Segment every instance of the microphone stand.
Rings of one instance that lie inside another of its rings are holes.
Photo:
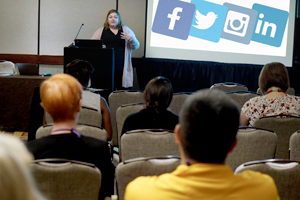
[[[72,43],[67,47],[73,48],[77,48],[79,47],[75,46],[75,41],[77,38],[80,32],[82,27],[84,24],[82,23],[76,36]]]

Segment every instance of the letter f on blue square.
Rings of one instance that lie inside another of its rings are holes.
[[[152,29],[153,32],[172,37],[184,40],[188,38],[196,6],[193,4],[177,0],[159,0],[159,1],[154,19]]]

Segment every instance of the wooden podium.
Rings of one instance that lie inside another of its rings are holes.
[[[99,93],[106,98],[114,89],[114,53],[113,49],[90,48],[78,48],[64,47],[64,72],[65,74],[67,64],[76,59],[86,60],[86,61],[90,62],[94,69],[94,72],[91,77],[91,88],[102,89],[105,91]]]

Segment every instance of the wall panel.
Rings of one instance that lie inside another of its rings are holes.
[[[145,22],[146,0],[119,0],[118,3],[118,9],[121,15],[123,23],[133,30],[136,36],[140,43],[140,47],[138,50],[134,50],[132,53],[132,57],[139,58],[144,56],[145,26]]]
[[[41,14],[40,55],[63,55],[63,50],[64,46],[68,46],[72,42],[76,35],[78,31],[81,24],[84,23],[81,31],[79,34],[78,39],[89,39],[95,31],[98,28],[103,25],[107,12],[112,8],[116,8],[116,1],[110,0],[75,0],[50,0],[52,1],[45,0],[41,0]]]
[[[38,23],[38,0],[0,0],[0,48],[0,54],[4,53],[9,54],[37,54]]]

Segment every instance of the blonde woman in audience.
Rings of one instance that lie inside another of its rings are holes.
[[[248,125],[253,126],[256,121],[261,118],[271,116],[291,116],[300,117],[300,98],[295,96],[288,95],[286,92],[290,85],[288,73],[286,67],[282,64],[277,62],[273,62],[265,65],[261,71],[259,78],[259,86],[264,96],[257,97],[253,98],[246,102],[242,108],[240,116],[240,125]]]
[[[0,197],[1,200],[43,200],[45,199],[37,189],[29,168],[33,157],[28,151],[24,144],[18,139],[13,136],[4,134],[0,134]]]

